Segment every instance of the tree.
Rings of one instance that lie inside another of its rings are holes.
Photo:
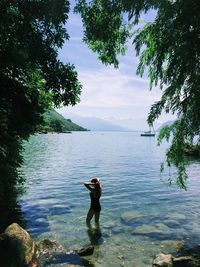
[[[186,188],[186,181],[187,175],[185,166],[187,161],[184,155],[184,149],[186,144],[195,142],[200,143],[200,33],[200,2],[197,0],[165,0],[161,1],[157,0],[137,0],[133,1],[129,0],[94,0],[89,3],[84,0],[78,0],[75,11],[81,13],[84,29],[84,40],[92,50],[99,53],[99,58],[106,64],[113,64],[117,67],[119,63],[117,59],[118,54],[123,54],[126,48],[126,40],[132,38],[137,54],[140,58],[137,73],[142,76],[147,69],[151,89],[155,86],[159,86],[163,93],[161,99],[152,105],[148,117],[148,122],[151,126],[155,120],[160,116],[163,111],[167,113],[171,112],[177,115],[177,120],[170,126],[164,128],[161,132],[158,138],[159,144],[165,137],[168,141],[172,135],[172,142],[170,147],[166,153],[166,161],[169,166],[173,164],[178,168],[178,173],[176,181],[180,187]],[[154,9],[155,17],[153,21],[145,24],[142,28],[137,29],[142,14]]]
[[[70,6],[68,0],[43,0],[39,1],[31,0],[27,1],[19,0],[12,1],[2,0],[0,3],[0,213],[3,217],[0,221],[3,222],[9,209],[8,204],[6,199],[11,198],[16,199],[16,187],[24,181],[18,174],[17,169],[22,162],[21,152],[22,148],[22,141],[34,133],[36,127],[42,120],[42,115],[44,111],[53,105],[57,107],[61,105],[76,104],[79,100],[79,95],[81,91],[81,86],[77,78],[77,73],[74,66],[69,64],[65,64],[58,60],[57,55],[57,51],[69,37],[64,26],[67,21]]]

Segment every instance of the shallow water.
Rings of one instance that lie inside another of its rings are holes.
[[[200,244],[200,229],[199,225],[200,215],[200,183],[199,174],[200,166],[198,162],[191,162],[188,168],[189,177],[188,190],[184,191],[173,186],[169,187],[166,182],[169,177],[169,169],[161,176],[159,171],[168,143],[157,146],[155,138],[141,137],[138,132],[76,132],[70,134],[50,134],[33,136],[25,146],[24,156],[25,160],[22,170],[27,179],[27,192],[21,199],[21,204],[27,220],[28,231],[38,240],[49,238],[57,241],[67,248],[78,249],[83,246],[91,243],[95,245],[95,251],[93,255],[85,258],[86,262],[80,262],[79,265],[86,266],[109,266],[146,267],[151,266],[154,255],[160,252],[166,252],[175,253],[182,244],[195,245]],[[85,218],[90,204],[89,193],[82,184],[92,176],[99,176],[103,186],[101,222],[100,229],[87,230],[85,223]],[[70,259],[66,265],[66,259],[47,266],[67,266],[77,263]],[[175,176],[175,171],[170,169],[171,177]]]

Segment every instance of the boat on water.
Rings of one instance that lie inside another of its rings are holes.
[[[145,132],[141,133],[141,136],[154,137],[155,135],[155,131],[153,128],[153,132],[150,127],[150,130]]]

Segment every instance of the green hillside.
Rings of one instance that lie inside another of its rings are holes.
[[[40,132],[63,132],[80,131],[88,131],[88,130],[74,123],[69,119],[65,119],[64,117],[54,110],[50,110],[50,111],[44,113],[44,123],[39,126],[38,127],[37,131]]]

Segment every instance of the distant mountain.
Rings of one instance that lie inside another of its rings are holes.
[[[38,127],[37,131],[40,132],[60,132],[77,131],[88,131],[87,129],[78,125],[71,121],[71,119],[66,119],[60,114],[54,110],[50,110],[50,111],[44,113],[44,123]]]
[[[124,127],[118,126],[120,125],[113,124],[105,120],[99,118],[93,117],[85,117],[72,114],[71,114],[69,115],[68,115],[74,122],[80,125],[81,125],[86,128],[91,130],[92,131],[130,131],[130,129]]]
[[[164,123],[155,131],[159,131],[158,132],[162,130],[165,126],[169,126],[173,124],[175,122],[173,121],[168,121]]]

